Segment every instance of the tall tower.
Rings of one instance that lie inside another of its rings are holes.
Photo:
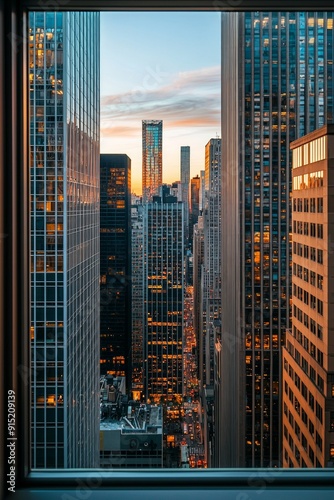
[[[162,127],[163,123],[162,120],[142,120],[142,191],[143,203],[152,201],[152,197],[158,194],[159,187],[162,185]]]
[[[132,196],[131,220],[132,256],[132,299],[131,303],[132,309],[132,396],[133,400],[141,400],[144,393],[144,299],[144,289],[146,284],[146,280],[144,270],[144,243],[143,220],[143,208],[140,197]]]
[[[221,433],[219,446],[220,454],[217,466],[255,466],[280,465],[282,444],[281,429],[282,412],[281,403],[281,351],[290,316],[291,279],[289,234],[290,226],[291,158],[288,147],[291,141],[333,119],[333,13],[277,12],[229,13],[222,13],[222,144],[226,144],[222,152],[222,314],[223,320],[221,358]]]
[[[184,204],[184,209],[185,215],[184,213],[185,227],[185,244],[187,245],[189,234],[189,194],[190,172],[190,146],[181,146],[180,154],[181,186],[181,200]]]
[[[203,217],[201,214],[198,218],[198,222],[194,225],[193,234],[193,323],[196,340],[196,363],[198,370],[199,380],[203,382],[204,378],[203,373],[204,369],[203,354],[203,321],[205,321],[205,313],[203,309],[203,291],[202,280],[204,256],[204,236]]]
[[[99,13],[77,12],[32,12],[29,16],[30,99],[31,247],[31,417],[32,468],[86,468],[98,466],[99,460],[99,223],[100,216],[99,195],[99,76],[100,26]]]
[[[177,202],[177,198],[166,194],[162,197],[154,197],[152,203],[144,204],[144,241],[146,258],[145,263],[145,327],[144,331],[145,339],[145,386],[146,398],[159,403],[161,397],[171,401],[175,396],[180,400],[183,394],[183,346],[184,272],[184,234],[183,203]]]
[[[221,139],[216,138],[210,140],[205,147],[205,188],[203,214],[204,242],[203,283],[203,311],[202,330],[201,334],[203,343],[203,352],[201,353],[203,357],[200,361],[200,365],[203,365],[203,378],[201,381],[201,385],[213,385],[214,379],[214,368],[213,364],[215,339],[218,334],[220,338],[221,318],[221,210]]]
[[[101,184],[100,195],[100,289],[101,293],[100,304],[100,338],[101,354],[100,359],[101,375],[112,375],[126,377],[126,384],[129,389],[131,382],[131,282],[131,159],[126,154],[100,154],[100,163]]]
[[[190,183],[189,196],[189,209],[190,213],[189,218],[189,240],[191,243],[191,247],[192,249],[193,230],[194,224],[196,224],[198,220],[199,212],[199,204],[200,182],[200,177],[197,175],[191,179]]]
[[[283,467],[334,467],[334,441],[332,437],[334,429],[334,333],[333,325],[334,315],[334,264],[333,260],[334,224],[332,217],[334,198],[332,188],[334,149],[334,125],[328,125],[296,140],[291,145],[293,152],[292,233],[292,328],[286,332],[286,343],[283,354]]]
[[[200,173],[200,181],[199,200],[199,213],[202,214],[203,212],[204,205],[205,199],[205,170],[201,170]]]

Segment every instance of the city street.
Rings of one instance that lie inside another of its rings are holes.
[[[198,375],[195,352],[196,346],[196,340],[193,327],[193,286],[187,286],[184,304],[184,396],[184,414],[182,427],[183,433],[181,437],[181,442],[188,444],[189,466],[193,468],[198,468],[207,467],[204,458],[204,453],[203,438],[201,430],[198,397]]]

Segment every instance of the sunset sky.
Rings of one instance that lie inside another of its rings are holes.
[[[101,14],[101,153],[126,153],[132,160],[132,191],[141,194],[142,150],[142,119],[163,120],[163,181],[169,183],[180,179],[180,146],[190,146],[191,156],[191,177],[197,175],[204,167],[204,148],[210,138],[220,136],[220,14],[207,12],[179,13],[108,12]]]

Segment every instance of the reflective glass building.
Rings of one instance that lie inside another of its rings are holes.
[[[100,215],[99,196],[99,28],[99,13],[29,13],[30,142],[31,208],[31,415],[32,467],[93,467],[98,465],[99,455],[99,219]]]
[[[100,226],[100,280],[101,294],[100,317],[101,375],[112,375],[126,377],[126,386],[130,387],[131,373],[131,159],[125,154],[100,154],[101,175]]]
[[[159,188],[162,184],[162,127],[163,123],[162,120],[142,120],[142,190],[143,202],[151,202],[153,196],[158,194]]]
[[[254,12],[250,13],[222,13],[222,144],[226,144],[222,152],[222,310],[223,322],[221,358],[221,413],[216,435],[220,451],[216,466],[265,466],[282,464],[281,349],[284,343],[285,330],[289,327],[291,291],[291,250],[289,242],[290,226],[291,158],[289,142],[333,120],[333,13]]]

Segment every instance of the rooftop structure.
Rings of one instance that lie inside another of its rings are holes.
[[[101,380],[101,399],[100,448],[100,466],[104,468],[157,468],[162,467],[163,434],[162,415],[162,406],[150,405],[130,400],[124,392],[125,388],[125,381],[123,377],[108,377]]]

